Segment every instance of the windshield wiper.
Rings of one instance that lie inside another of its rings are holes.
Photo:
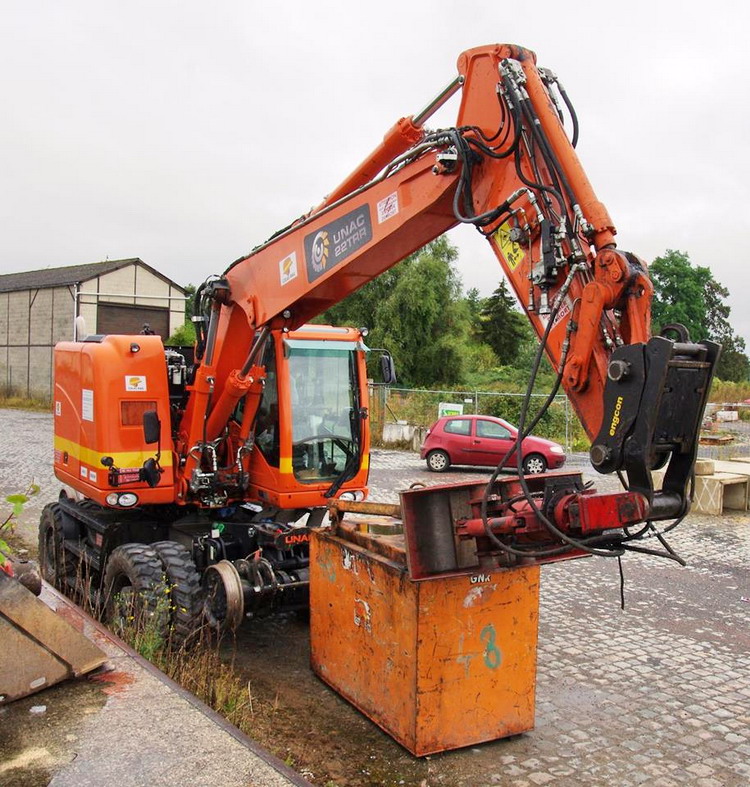
[[[335,496],[344,482],[351,479],[355,475],[361,460],[361,423],[365,416],[360,407],[353,407],[351,416],[352,427],[352,437],[353,449],[346,462],[342,471],[332,483],[328,490],[324,493],[324,497],[329,498]]]

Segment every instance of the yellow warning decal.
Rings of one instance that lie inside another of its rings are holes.
[[[517,242],[512,240],[510,236],[511,227],[509,222],[504,222],[493,234],[493,238],[499,250],[511,271],[515,270],[524,258],[525,252],[521,245]]]

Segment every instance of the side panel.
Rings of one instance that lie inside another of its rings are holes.
[[[478,743],[525,732],[534,727],[539,588],[539,566],[516,568],[416,582],[419,592],[418,631],[418,706],[416,715],[418,754],[426,754]]]
[[[114,490],[136,492],[141,504],[172,502],[174,498],[173,449],[170,431],[170,411],[163,346],[158,336],[106,336],[99,342],[62,342],[55,348],[55,451],[54,464],[56,476],[86,496],[104,504],[106,496]],[[145,444],[142,423],[143,412],[156,409],[161,422],[161,446]],[[160,465],[163,470],[159,484],[153,488],[137,479],[138,471],[147,459],[155,457],[159,446],[161,450]],[[114,487],[110,482],[108,468],[101,462],[104,457],[112,458],[115,468],[131,471],[129,479]]]
[[[374,552],[318,529],[311,532],[311,664],[315,673],[415,755],[422,756],[521,733],[534,727],[539,578],[539,566],[478,572],[412,582],[403,567]]]
[[[409,583],[403,568],[363,548],[313,530],[311,534],[310,605],[311,667],[316,674],[373,721],[413,752],[416,747],[415,731],[417,700],[417,596],[413,583]]]

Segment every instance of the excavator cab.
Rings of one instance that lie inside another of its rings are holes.
[[[293,332],[276,332],[269,337],[262,361],[266,371],[266,380],[255,423],[255,449],[251,457],[249,472],[249,497],[283,508],[305,508],[326,505],[328,499],[343,493],[353,499],[364,499],[369,468],[369,422],[366,359],[367,348],[360,330],[320,325],[306,325]]]

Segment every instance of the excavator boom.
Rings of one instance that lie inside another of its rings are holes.
[[[698,422],[704,406],[719,347],[708,342],[693,346],[679,328],[677,340],[650,336],[650,307],[653,290],[644,261],[615,247],[616,226],[595,193],[577,155],[564,126],[562,105],[573,107],[553,71],[537,67],[535,53],[511,44],[470,49],[458,58],[458,76],[420,114],[399,120],[365,161],[315,209],[230,266],[218,286],[206,339],[206,361],[198,370],[191,399],[181,425],[180,447],[186,476],[195,468],[192,446],[218,437],[230,412],[247,391],[238,381],[253,362],[253,345],[262,326],[291,330],[338,302],[437,236],[460,223],[472,224],[489,242],[593,444],[592,461],[601,472],[625,471],[659,517],[680,516],[686,509],[686,485],[695,455]],[[455,93],[461,94],[455,127],[430,131],[424,126],[433,111]],[[651,485],[650,469],[675,457],[668,494],[660,498]],[[676,379],[689,385],[690,396],[675,399],[672,386]]]
[[[519,477],[464,489],[460,513],[448,516],[456,490],[445,491],[448,507],[432,498],[440,491],[418,489],[402,496],[420,515],[404,517],[407,541],[424,573],[483,567],[552,560],[583,554],[619,555],[655,532],[653,521],[682,518],[689,506],[688,486],[697,448],[697,434],[720,347],[710,342],[692,343],[682,326],[670,326],[664,336],[651,336],[652,287],[645,262],[615,246],[616,228],[576,155],[577,121],[565,89],[552,71],[537,66],[535,53],[516,45],[500,44],[471,49],[459,55],[455,77],[419,113],[396,122],[378,146],[321,203],[197,289],[195,362],[167,350],[156,336],[96,336],[56,347],[56,474],[67,484],[103,509],[97,512],[71,498],[62,499],[42,526],[48,536],[61,539],[64,552],[84,561],[105,587],[120,583],[109,555],[130,559],[129,546],[177,541],[218,600],[211,615],[241,621],[243,612],[305,607],[309,567],[308,540],[331,502],[360,503],[367,493],[369,425],[365,330],[305,324],[458,223],[470,225],[485,238],[540,340],[531,382],[545,354],[558,375],[548,403],[562,386],[592,442],[591,460],[599,472],[620,472],[627,488],[618,494],[596,494],[574,473],[524,478],[520,444],[539,419],[522,407],[516,449]],[[459,100],[454,126],[430,130],[429,119],[452,96]],[[654,490],[651,470],[666,467],[662,489]]]

